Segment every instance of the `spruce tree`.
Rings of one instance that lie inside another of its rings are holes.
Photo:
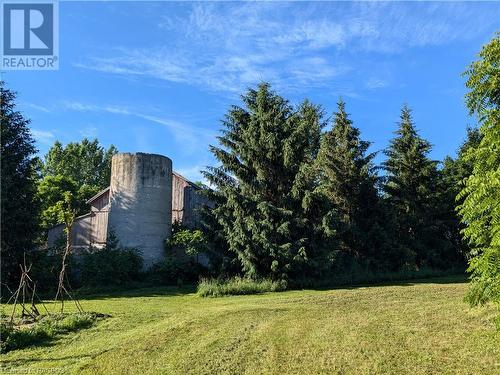
[[[320,247],[312,244],[326,244],[322,239],[322,224],[317,222],[323,218],[315,212],[319,204],[313,191],[315,180],[311,168],[319,146],[321,126],[321,114],[319,108],[306,102],[296,110],[284,99],[271,90],[268,84],[262,83],[255,89],[250,89],[242,98],[244,107],[232,106],[223,121],[222,135],[218,138],[220,146],[211,146],[211,151],[220,163],[218,167],[211,167],[204,173],[213,188],[211,194],[216,204],[212,212],[218,223],[231,251],[237,254],[246,275],[256,278],[267,277],[286,280],[316,262],[321,253]]]
[[[35,197],[35,157],[36,149],[28,126],[30,122],[16,108],[16,93],[6,88],[4,82],[0,80],[1,148],[1,271],[2,282],[11,283],[19,276],[19,264],[22,264],[24,252],[28,254],[33,249],[38,229],[37,223],[38,207]]]
[[[374,153],[368,153],[370,143],[361,139],[359,129],[354,126],[345,110],[345,104],[341,99],[338,103],[338,110],[334,116],[332,129],[325,133],[323,137],[317,161],[317,169],[320,180],[319,190],[324,198],[324,202],[331,208],[335,210],[341,223],[339,236],[341,240],[341,246],[343,250],[357,256],[364,256],[373,255],[373,245],[368,237],[372,229],[377,224],[378,198],[376,187],[377,177],[373,163]]]
[[[399,247],[402,264],[422,266],[429,260],[430,252],[435,245],[433,241],[437,225],[437,219],[433,207],[437,199],[437,162],[429,159],[428,155],[431,150],[431,146],[429,142],[420,137],[413,123],[410,109],[405,105],[402,110],[400,118],[399,127],[385,152],[387,158],[383,165],[386,172],[385,182],[383,187],[388,204],[394,219],[394,232]]]
[[[433,261],[442,268],[449,266],[458,265],[462,266],[465,262],[469,247],[467,243],[462,237],[460,231],[464,229],[464,225],[460,223],[460,218],[456,208],[457,204],[463,203],[463,199],[458,196],[461,190],[465,187],[465,183],[472,174],[474,165],[473,161],[467,155],[479,145],[481,141],[481,135],[478,128],[467,128],[467,137],[458,150],[456,158],[448,156],[444,159],[442,168],[440,171],[440,184],[439,189],[440,198],[436,210],[440,213],[441,228],[440,232],[442,240],[448,242],[448,249]]]

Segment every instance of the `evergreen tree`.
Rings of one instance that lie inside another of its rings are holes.
[[[411,110],[405,105],[402,110],[399,126],[395,136],[390,142],[390,146],[385,152],[387,159],[383,164],[386,174],[384,188],[385,196],[394,218],[394,232],[395,238],[400,247],[402,262],[410,265],[414,264],[418,267],[426,264],[430,258],[430,252],[435,245],[434,240],[437,229],[437,221],[436,214],[433,208],[437,199],[437,162],[429,159],[428,155],[431,149],[430,143],[419,136],[411,118]]]
[[[242,98],[245,107],[232,106],[223,122],[224,129],[219,139],[220,147],[211,146],[211,151],[220,163],[219,167],[210,167],[204,174],[213,187],[212,194],[216,205],[212,212],[220,226],[230,250],[237,254],[245,273],[251,277],[271,277],[275,279],[286,279],[301,272],[317,262],[322,253],[320,244],[324,245],[321,218],[315,211],[319,204],[313,190],[315,182],[311,167],[319,146],[321,126],[321,111],[307,101],[296,110],[284,99],[272,91],[268,84],[260,84],[256,90],[250,89]]]
[[[479,145],[468,152],[466,159],[473,164],[472,175],[466,180],[466,184],[459,196],[462,201],[459,210],[465,228],[462,232],[471,245],[469,268],[471,275],[471,287],[467,298],[471,304],[475,305],[489,301],[500,303],[500,33],[497,33],[491,42],[484,46],[479,54],[479,60],[472,63],[465,73],[467,77],[466,86],[470,91],[466,94],[466,104],[471,115],[475,115],[479,118],[481,138]]]
[[[338,101],[338,110],[335,114],[332,129],[324,134],[317,162],[317,168],[320,179],[319,190],[330,208],[335,209],[341,223],[340,230],[341,247],[345,251],[358,256],[374,255],[373,244],[368,235],[376,235],[372,231],[378,220],[378,197],[376,185],[378,179],[373,163],[374,153],[367,153],[370,143],[361,139],[359,129],[354,127],[345,110],[345,105],[344,101]],[[378,227],[377,232],[382,229]]]
[[[38,208],[35,197],[35,161],[34,157],[36,150],[33,139],[28,128],[30,121],[24,117],[16,108],[16,94],[7,88],[4,82],[0,80],[1,142],[1,267],[2,282],[11,283],[19,276],[19,265],[23,260],[23,254],[32,252],[38,229],[37,224]]]
[[[474,163],[467,155],[478,146],[481,140],[481,135],[478,128],[468,128],[466,139],[459,148],[455,160],[448,155],[443,162],[443,167],[440,173],[440,194],[439,205],[435,208],[440,212],[441,228],[440,232],[443,239],[448,241],[449,249],[434,261],[439,262],[442,266],[457,264],[464,264],[469,248],[466,241],[463,240],[460,232],[464,227],[460,222],[459,216],[456,210],[457,202],[457,197],[465,185],[465,181],[472,174]],[[463,202],[463,199],[458,199],[459,204]]]

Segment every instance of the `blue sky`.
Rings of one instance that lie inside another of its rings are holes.
[[[344,99],[355,125],[361,129],[363,138],[373,142],[373,151],[384,149],[392,135],[403,103],[409,103],[421,134],[435,145],[432,155],[436,160],[454,152],[464,137],[466,125],[474,123],[463,106],[464,80],[460,75],[475,57],[481,45],[490,40],[496,30],[500,30],[500,7],[498,3],[477,2],[417,3],[343,2],[291,3],[261,2],[257,3],[97,2],[60,2],[60,67],[58,71],[12,71],[1,73],[9,87],[18,91],[19,109],[32,120],[32,130],[42,156],[56,139],[64,143],[96,137],[106,146],[113,144],[121,151],[161,153],[172,158],[176,170],[194,180],[200,179],[199,169],[214,163],[207,146],[215,141],[222,119],[230,104],[240,104],[239,94],[264,79],[294,104],[305,98],[322,105],[327,113],[331,114],[339,97]]]

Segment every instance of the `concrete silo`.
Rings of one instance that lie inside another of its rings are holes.
[[[172,201],[172,160],[160,155],[141,153],[120,153],[113,156],[112,161],[110,192],[110,207],[108,223],[108,231],[114,231],[122,247],[131,247],[139,249],[144,260],[144,267],[148,268],[155,263],[164,259],[165,250],[164,245],[165,240],[171,235]]]

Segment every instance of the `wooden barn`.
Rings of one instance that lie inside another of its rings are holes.
[[[108,232],[108,219],[110,208],[110,187],[107,187],[85,202],[90,205],[90,212],[76,218],[74,223],[72,237],[72,245],[75,250],[87,249],[90,246],[99,248],[105,246]],[[196,228],[200,223],[200,208],[211,204],[206,197],[200,194],[201,188],[178,173],[174,171],[172,173],[172,201],[171,224],[178,222],[189,228]],[[47,245],[50,247],[54,245],[58,238],[63,237],[64,225],[60,224],[49,229]]]

